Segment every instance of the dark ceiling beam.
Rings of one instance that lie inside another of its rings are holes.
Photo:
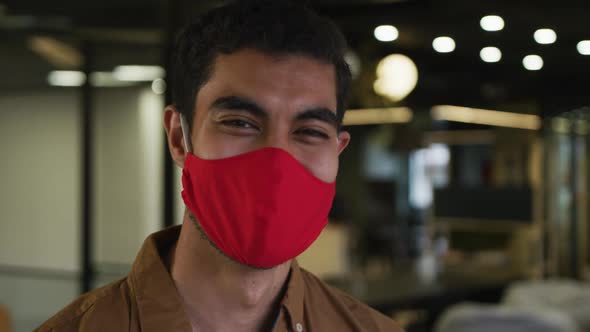
[[[394,1],[386,2],[366,1],[344,2],[336,2],[314,1],[309,3],[309,7],[321,14],[336,19],[351,17],[360,19],[368,17],[380,17],[390,15],[394,15],[399,12],[414,10],[422,10],[427,8],[432,0],[410,0],[406,1]]]

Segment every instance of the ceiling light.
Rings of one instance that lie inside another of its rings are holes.
[[[85,83],[86,79],[86,75],[80,71],[51,71],[48,75],[47,79],[49,84],[52,86],[70,87],[74,87],[81,86]]]
[[[444,36],[442,37],[438,37],[434,39],[432,45],[435,51],[441,53],[449,53],[454,51],[456,46],[455,41],[450,37]]]
[[[122,66],[118,66],[114,69],[113,73],[116,79],[123,81],[132,81],[136,82],[147,81],[152,81],[156,79],[164,77],[165,71],[162,67],[158,66],[132,65],[126,65]]]
[[[501,60],[502,56],[501,50],[495,47],[484,47],[480,52],[480,56],[483,61],[489,63],[493,63],[498,62]]]
[[[163,94],[166,90],[166,83],[163,79],[159,78],[159,79],[154,80],[151,85],[152,91],[157,94]]]
[[[526,69],[530,71],[534,71],[542,69],[544,64],[543,60],[540,56],[536,55],[527,55],[527,56],[523,58],[523,65]]]
[[[580,54],[585,55],[590,55],[590,40],[583,40],[585,41],[580,41],[577,45],[577,49]]]
[[[534,34],[534,38],[537,43],[542,44],[552,44],[556,42],[557,36],[554,30],[550,29],[538,29]]]
[[[386,57],[378,63],[376,72],[377,78],[373,86],[376,93],[393,101],[399,101],[403,99],[413,91],[417,84],[418,78],[418,70],[414,62],[407,56],[400,54],[394,54]]]
[[[29,38],[29,47],[35,52],[46,59],[49,62],[56,67],[61,68],[78,68],[82,65],[83,57],[81,53],[75,48],[63,42],[51,37],[41,37],[37,36]]]
[[[492,32],[493,31],[499,31],[503,29],[505,25],[505,23],[502,17],[495,15],[490,15],[483,17],[480,21],[480,26],[481,26],[483,30]]]
[[[374,31],[374,35],[377,40],[384,42],[389,42],[393,41],[397,39],[399,35],[399,32],[396,27],[395,27],[391,25],[383,25],[376,27]]]
[[[90,81],[92,86],[99,87],[121,87],[132,86],[135,82],[126,81],[122,81],[116,78],[112,72],[93,72],[90,76]]]
[[[433,119],[476,124],[504,127],[516,128],[533,130],[537,130],[541,128],[541,121],[540,117],[536,115],[516,113],[498,111],[447,105],[440,105],[432,107],[431,112]]]
[[[412,110],[406,107],[397,107],[395,108],[376,108],[362,109],[348,110],[345,114],[343,121],[343,125],[347,126],[356,125],[385,124],[390,123],[406,123],[411,121],[413,117],[413,113]]]

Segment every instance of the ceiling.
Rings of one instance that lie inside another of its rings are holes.
[[[590,15],[590,2],[586,0],[538,1],[495,0],[491,1],[456,0],[409,0],[405,1],[351,0],[308,0],[309,5],[319,12],[335,20],[345,33],[353,50],[360,58],[367,77],[356,84],[356,90],[362,91],[353,102],[360,105],[384,103],[375,98],[362,98],[370,89],[365,81],[369,82],[376,63],[384,56],[391,53],[402,53],[411,57],[417,64],[420,74],[419,86],[404,103],[419,109],[435,104],[446,103],[548,114],[587,105],[587,88],[590,84],[590,56],[581,56],[576,50],[577,41],[590,39],[590,30],[587,26]],[[148,64],[160,64],[169,38],[168,27],[177,27],[194,15],[220,3],[220,1],[110,0],[94,1],[0,1],[0,70],[4,75],[0,87],[4,91],[15,89],[27,89],[44,86],[47,73],[53,66],[30,50],[26,43],[30,36],[52,36],[77,48],[90,44],[93,63],[97,69],[109,70],[116,65],[129,63]],[[373,29],[379,24],[393,24],[400,32],[399,40],[389,43],[378,42],[373,36]],[[489,14],[501,15],[507,24],[501,32],[485,32],[479,26],[479,18]],[[440,54],[431,49],[432,39],[442,35],[452,36],[458,45],[454,53]],[[552,45],[537,45],[531,36],[537,28],[553,28],[558,34],[557,42]],[[479,58],[480,49],[486,46],[497,46],[503,51],[502,61],[494,64],[484,63]],[[546,65],[540,72],[528,72],[522,66],[521,61],[524,56],[532,53],[541,55]]]

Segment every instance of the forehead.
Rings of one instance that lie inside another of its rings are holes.
[[[334,65],[303,55],[273,55],[252,49],[244,49],[230,54],[221,54],[216,57],[209,80],[203,87],[199,93],[199,99],[217,98],[226,95],[237,95],[249,98],[259,103],[271,106],[290,104],[289,107],[325,107],[336,111],[336,77]]]

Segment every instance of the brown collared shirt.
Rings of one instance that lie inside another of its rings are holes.
[[[153,234],[146,239],[138,255],[128,276],[82,296],[51,318],[36,330],[40,332],[53,331],[59,332],[74,331],[92,332],[97,331],[132,331],[155,332],[170,331],[191,332],[192,328],[184,310],[183,303],[166,266],[164,257],[177,240],[180,232],[180,227],[176,226]],[[281,302],[281,310],[275,326],[274,332],[359,331],[384,331],[393,332],[402,331],[392,320],[342,292],[329,286],[310,273],[300,268],[294,259],[285,295]]]

